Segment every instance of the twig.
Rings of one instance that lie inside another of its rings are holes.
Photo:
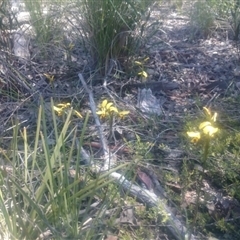
[[[78,74],[78,76],[85,90],[88,94],[89,95],[90,105],[92,112],[98,131],[100,139],[100,142],[102,146],[104,157],[104,164],[102,169],[101,170],[105,171],[109,170],[112,165],[114,165],[115,155],[111,154],[111,153],[109,150],[108,145],[104,137],[103,130],[103,128],[98,117],[96,113],[96,108],[92,93],[90,89],[88,87],[82,75],[83,74]]]

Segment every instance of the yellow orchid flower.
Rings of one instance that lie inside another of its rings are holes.
[[[148,77],[148,75],[146,71],[142,71],[137,74],[140,76],[146,78]]]
[[[44,73],[43,75],[48,79],[51,84],[54,80],[54,75],[49,75],[51,74]]]
[[[56,111],[58,116],[61,116],[64,112],[64,110],[69,108],[71,105],[70,103],[60,103],[55,106],[53,106],[54,111]],[[77,110],[73,110],[74,114],[78,116],[79,118],[83,118],[81,114]]]
[[[205,122],[200,123],[199,128],[200,132],[187,132],[187,135],[191,138],[193,139],[190,141],[196,143],[201,138],[201,134],[207,135],[209,137],[213,137],[215,133],[217,133],[219,129],[215,127],[214,127],[213,123],[216,122],[217,117],[217,113],[216,112],[212,115],[211,111],[206,107],[203,107],[203,109],[207,118],[208,121],[203,121]]]
[[[100,105],[100,110],[96,112],[99,116],[100,114],[100,118],[105,118],[114,112],[118,113],[118,109],[115,107],[114,107],[112,102],[108,102],[105,98],[105,101],[104,99]]]
[[[97,114],[101,117],[99,118],[105,118],[109,116],[113,116],[113,113],[115,113],[121,118],[122,118],[128,114],[129,114],[129,111],[120,111],[116,108],[118,107],[113,106],[113,103],[112,102],[108,102],[105,98],[105,100],[103,100],[99,107],[100,109],[95,113]]]

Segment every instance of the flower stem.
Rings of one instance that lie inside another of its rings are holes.
[[[201,187],[203,183],[204,172],[205,172],[207,160],[209,153],[210,141],[210,137],[206,137],[206,140],[204,142],[204,150],[202,158],[202,170],[200,171],[198,171],[197,181],[196,192],[197,196],[195,208],[194,210],[195,214],[194,214],[195,216],[193,222],[193,228],[196,228],[197,222],[199,215],[200,196],[201,192]]]

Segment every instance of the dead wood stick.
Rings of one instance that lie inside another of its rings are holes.
[[[98,115],[95,113],[97,112],[95,103],[93,97],[92,92],[88,87],[82,75],[82,74],[79,73],[78,76],[83,86],[83,87],[88,94],[89,95],[90,107],[95,121],[98,132],[100,139],[100,143],[101,143],[104,156],[104,164],[102,169],[101,170],[101,171],[105,171],[109,170],[112,165],[114,165],[115,159],[115,155],[112,154],[109,149],[108,146],[106,139],[104,137],[103,128],[101,124]]]
[[[151,192],[136,185],[129,181],[122,175],[118,173],[114,172],[110,174],[110,177],[114,179],[125,191],[129,193],[130,196],[138,198],[136,199],[150,207],[159,207],[160,209],[160,215],[167,216],[166,219],[167,219],[165,223],[167,227],[174,236],[175,238],[180,240],[184,239],[195,240],[196,238],[192,233],[190,237],[190,235],[187,229],[181,222],[178,218],[174,216],[174,215],[170,209],[166,204],[166,199],[158,196],[154,193]]]

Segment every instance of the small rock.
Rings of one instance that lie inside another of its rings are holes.
[[[148,74],[149,75],[155,75],[155,70],[150,68],[146,69],[146,71]]]
[[[214,68],[213,71],[215,72],[219,72],[220,71],[222,67],[221,66],[217,64]]]
[[[240,75],[240,66],[237,66],[234,70],[234,76],[239,77]]]

